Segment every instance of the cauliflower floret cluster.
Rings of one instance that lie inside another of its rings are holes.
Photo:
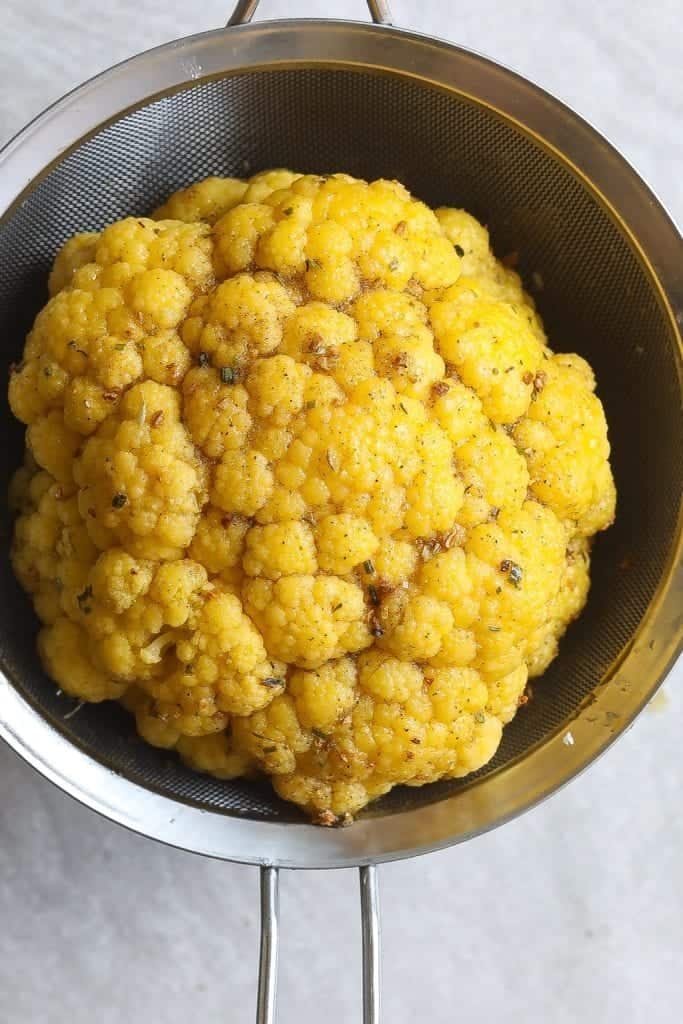
[[[494,259],[485,228],[461,209],[430,210],[397,182],[303,175],[276,169],[247,180],[209,178],[173,195],[151,218],[130,218],[68,241],[57,257],[49,281],[51,298],[36,320],[8,389],[13,412],[26,426],[27,461],[14,480],[11,498],[18,512],[13,549],[14,568],[42,623],[38,645],[47,671],[64,691],[85,701],[122,700],[147,742],[177,751],[190,766],[223,779],[260,772],[270,775],[276,791],[326,825],[343,821],[396,784],[417,785],[468,774],[487,764],[524,696],[528,677],[541,674],[555,655],[559,638],[587,600],[590,538],[612,521],[615,503],[605,419],[590,368],[578,355],[554,355],[518,275]]]

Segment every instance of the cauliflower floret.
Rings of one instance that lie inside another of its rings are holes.
[[[439,352],[448,363],[452,365],[465,384],[475,390],[480,398],[485,412],[496,423],[511,424],[527,411],[531,400],[535,375],[541,368],[544,350],[530,323],[531,315],[524,310],[509,303],[482,297],[466,303],[461,302],[462,287],[449,288],[440,299],[430,306],[430,320]]]
[[[56,257],[49,277],[48,288],[50,296],[55,295],[69,285],[74,275],[81,267],[94,261],[97,244],[99,240],[99,233],[79,233],[67,241],[60,250]]]
[[[226,731],[196,737],[180,736],[175,745],[178,752],[186,763],[195,770],[213,775],[218,778],[227,780],[250,774],[253,769],[252,761],[244,751],[237,749]]]
[[[75,489],[58,483],[42,470],[33,476],[24,497],[20,513],[16,523],[12,555],[14,570],[25,589],[32,594],[36,611],[43,622],[52,623],[61,614],[76,610],[75,619],[81,620],[79,598],[86,587],[88,574],[97,559],[98,552],[81,517]],[[84,606],[90,610],[89,602],[83,601]]]
[[[616,495],[608,460],[610,450],[603,407],[594,393],[594,379],[587,364],[575,356],[555,356],[545,361],[536,379],[536,399],[530,406],[526,416],[515,426],[514,439],[525,455],[530,473],[532,492],[562,519],[573,521],[572,531],[584,536],[589,536],[610,525],[614,516]]]
[[[366,611],[363,592],[359,586],[334,576],[290,575],[273,582],[265,578],[248,579],[243,586],[246,611],[261,630],[270,653],[281,660],[302,667],[318,667],[328,660],[368,646],[372,640],[366,620]]]
[[[182,673],[172,678],[174,682],[164,681],[165,695],[177,687],[183,692],[196,687],[210,689],[216,706],[220,711],[244,715],[267,704],[284,685],[283,666],[269,658],[261,636],[243,610],[239,598],[223,589],[220,584],[216,584],[204,597],[185,622],[187,635],[177,640],[175,654],[182,667]]]
[[[87,702],[99,702],[120,697],[124,693],[127,683],[119,681],[99,670],[88,654],[89,640],[87,632],[65,616],[60,616],[51,625],[44,628],[39,635],[38,644],[39,652],[48,672],[64,692]]]
[[[246,537],[246,550],[243,561],[243,567],[246,574],[253,577],[264,577],[275,580],[282,576],[302,573],[313,574],[317,569],[315,546],[312,530],[308,524],[293,520],[252,527]]]
[[[180,418],[180,396],[172,389],[148,381],[134,387],[125,394],[120,407],[84,445],[81,454],[74,464],[74,475],[79,488],[79,505],[83,519],[96,546],[105,549],[115,543],[121,544],[134,555],[151,558],[176,558],[192,541],[206,496],[206,471]]]
[[[501,721],[487,710],[489,691],[476,672],[470,669],[422,669],[417,665],[373,651],[359,657],[357,667],[347,661],[340,713],[325,720],[325,727],[305,727],[296,697],[289,693],[278,698],[261,714],[237,724],[239,741],[272,775],[277,793],[304,806],[313,815],[353,813],[397,782],[416,786],[437,777],[464,775],[482,766],[495,752],[502,733]],[[320,682],[312,679],[309,703],[320,699]],[[345,692],[353,683],[353,697]]]
[[[590,367],[577,355],[553,355],[519,274],[495,260],[486,228],[461,209],[430,210],[398,183],[271,170],[245,180],[212,177],[173,194],[150,218],[131,217],[65,242],[50,273],[50,300],[37,317],[8,388],[13,413],[26,425],[27,458],[10,488],[16,519],[11,562],[42,623],[38,646],[46,669],[64,691],[86,701],[121,700],[147,743],[176,752],[193,768],[226,779],[266,772],[278,793],[327,825],[353,814],[397,784],[418,785],[475,772],[495,754],[504,726],[526,700],[525,686],[555,658],[559,639],[587,600],[591,536],[611,523],[615,501],[605,420]]]
[[[241,202],[248,187],[246,183],[235,178],[210,177],[173,193],[164,204],[156,209],[152,215],[155,220],[166,220],[171,219],[191,223],[202,221],[212,224],[230,209]]]
[[[67,430],[89,436],[115,410],[125,390],[144,375],[175,386],[189,364],[188,352],[171,330],[184,318],[194,291],[206,288],[213,279],[209,225],[128,218],[106,228],[100,235],[75,236],[58,255],[50,284],[52,298],[38,316],[27,340],[23,361],[10,378],[10,403],[16,416],[32,427],[51,410],[61,410]]]
[[[183,383],[183,418],[195,445],[209,458],[219,458],[227,449],[238,449],[244,446],[252,424],[252,419],[247,409],[248,394],[244,388],[224,381],[220,373],[212,369],[197,367],[188,372]]]

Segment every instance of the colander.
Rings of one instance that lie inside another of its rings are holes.
[[[258,0],[240,0],[227,28],[182,39],[134,58],[93,79],[46,111],[16,137],[0,156],[0,322],[6,362],[19,358],[26,332],[46,297],[46,275],[56,250],[68,236],[136,212],[146,213],[174,190],[209,174],[242,176],[273,166],[399,179],[427,203],[464,206],[490,227],[497,255],[516,252],[522,274],[534,292],[555,350],[580,351],[595,368],[610,427],[620,505],[615,526],[596,543],[589,605],[561,643],[561,653],[506,732],[496,759],[469,779],[393,791],[344,830],[314,828],[263,785],[242,780],[227,783],[192,773],[170,755],[144,744],[119,706],[84,706],[76,716],[42,671],[35,649],[36,620],[3,555],[0,573],[0,735],[47,778],[88,806],[141,834],[200,854],[261,865],[262,940],[257,1022],[275,1021],[278,868],[360,867],[364,962],[364,1022],[379,1022],[379,935],[376,864],[453,845],[513,818],[571,779],[622,734],[652,695],[681,648],[683,609],[682,523],[683,441],[682,385],[683,240],[661,204],[622,157],[591,126],[535,85],[483,57],[450,44],[390,27],[387,4],[368,1],[374,24],[314,20],[248,24]],[[3,405],[2,487],[21,458],[22,433]]]

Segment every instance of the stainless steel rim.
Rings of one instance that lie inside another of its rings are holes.
[[[169,844],[219,858],[286,867],[336,867],[368,864],[424,853],[470,838],[518,815],[574,777],[625,731],[657,687],[682,647],[683,571],[681,521],[667,571],[634,640],[593,696],[589,715],[581,708],[573,720],[546,741],[478,786],[475,780],[456,795],[415,810],[380,818],[365,817],[349,830],[323,830],[308,826],[254,821],[206,811],[130,782],[95,760],[52,728],[5,677],[0,678],[0,734],[36,769],[79,801],[133,830]],[[162,46],[103,73],[53,106],[19,134],[0,155],[0,210],[10,210],[34,179],[84,137],[124,111],[194,80],[277,65],[327,65],[364,68],[418,78],[437,87],[465,94],[515,122],[561,156],[619,222],[636,247],[673,321],[683,322],[683,280],[680,274],[682,240],[665,210],[624,159],[598,133],[557,100],[517,75],[514,98],[509,87],[511,73],[485,58],[443,42],[399,30],[345,22],[287,21],[251,25],[207,33]],[[564,728],[571,728],[573,745],[563,744]],[[628,696],[622,692],[621,683],[628,682]]]

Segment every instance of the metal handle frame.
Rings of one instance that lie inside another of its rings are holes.
[[[259,0],[237,0],[234,10],[227,23],[228,27],[236,26],[249,23],[259,5]],[[389,3],[385,0],[366,0],[373,23],[380,25],[392,25]]]
[[[260,870],[260,948],[256,1024],[277,1024],[277,981],[279,942],[279,869],[273,866],[262,866]],[[361,909],[363,1024],[380,1024],[381,1004],[380,925],[378,874],[374,865],[360,867],[359,872]],[[227,23],[228,27],[249,24],[259,5],[259,0],[238,0]],[[391,25],[391,13],[387,0],[366,0],[373,23],[380,25]]]
[[[272,866],[262,866],[260,872],[261,934],[256,1024],[276,1024],[277,1014],[277,1002],[276,998],[279,939],[279,869]],[[361,920],[362,928],[362,956],[363,1024],[380,1024],[381,977],[380,968],[380,929],[378,875],[376,866],[364,866],[359,869],[360,873]]]

